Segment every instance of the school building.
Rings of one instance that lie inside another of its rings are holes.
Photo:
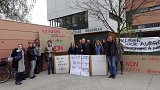
[[[74,30],[75,34],[75,39],[79,39],[83,37],[88,39],[95,40],[100,40],[106,37],[108,34],[110,30],[106,29],[103,24],[104,23],[100,22],[97,18],[89,16],[88,10],[86,11],[81,10],[79,9],[75,9],[76,7],[74,3],[72,2],[75,0],[47,0],[47,13],[48,21],[50,22],[50,26],[57,27],[63,27],[65,28]],[[135,16],[141,14],[143,14],[133,20],[133,27],[136,32],[138,32],[139,37],[160,37],[160,14],[160,2],[157,1],[159,0],[147,0],[149,1],[143,0],[135,1],[133,0],[129,0],[132,1],[138,3],[142,2],[142,1],[146,2],[142,6],[135,10],[133,9],[131,10],[135,11],[135,12],[133,16]],[[114,30],[117,30],[117,22],[110,18],[110,16],[109,11],[106,15],[109,23]],[[126,16],[128,11],[126,9]],[[128,0],[124,0],[127,2]]]
[[[159,0],[141,0],[137,1],[137,3],[139,2],[140,3],[144,2],[142,6],[141,4],[139,8],[135,10],[136,9],[131,10],[135,13],[133,13],[133,17],[137,17],[134,19],[133,20],[133,26],[134,30],[135,30],[139,33],[140,37],[160,37],[160,16],[159,18],[160,14],[160,4]],[[128,10],[127,12],[126,10],[126,16],[127,14]],[[135,0],[130,0],[133,1]],[[129,0],[125,0],[127,1]]]
[[[94,41],[97,40],[101,40],[107,37],[108,34],[112,34],[109,29],[106,29],[101,21],[100,22],[97,18],[90,15],[89,14],[88,10],[84,11],[79,9],[75,9],[76,7],[73,2],[73,0],[47,0],[47,16],[49,23],[50,21],[50,26],[55,27],[61,27],[69,29],[74,31],[75,35],[75,40],[80,40],[78,39],[84,38],[89,39]],[[116,21],[115,21],[110,18],[109,17],[109,12],[106,12],[106,17],[109,22],[109,23],[114,30],[117,30],[117,25]]]

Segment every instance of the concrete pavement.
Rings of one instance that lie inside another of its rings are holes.
[[[116,79],[110,79],[106,77],[108,76],[96,76],[86,77],[73,75],[67,74],[63,74],[47,75],[47,72],[45,71],[40,74],[39,73],[35,79],[31,79],[27,78],[27,80],[23,81],[23,84],[19,86],[15,85],[14,82],[15,82],[14,79],[10,79],[8,82],[1,84],[0,85],[0,90],[160,90],[160,75],[149,75],[137,73],[131,73],[127,72],[122,75],[118,74]]]

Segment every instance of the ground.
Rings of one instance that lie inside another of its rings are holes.
[[[13,79],[11,79],[5,83],[0,84],[0,90],[160,90],[160,75],[150,75],[137,73],[133,73],[125,72],[123,75],[119,74],[118,74],[116,79],[110,79],[106,77],[108,76],[94,76],[86,77],[73,75],[67,74],[57,74],[47,75],[47,73],[46,71],[37,75],[37,76],[35,79],[31,79],[27,78],[23,83],[22,85],[18,86],[14,84],[15,80]]]

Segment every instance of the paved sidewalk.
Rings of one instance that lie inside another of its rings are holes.
[[[8,81],[8,82],[1,84],[0,85],[0,90],[160,90],[160,75],[149,75],[137,73],[130,73],[128,72],[123,75],[118,74],[116,79],[110,79],[106,77],[108,76],[96,76],[86,77],[73,75],[67,74],[61,74],[51,75],[47,75],[47,72],[42,72],[41,74],[37,75],[36,79],[30,80],[32,79],[27,78],[27,80],[23,81],[23,84],[19,86],[15,85],[14,82],[15,82],[13,79]]]

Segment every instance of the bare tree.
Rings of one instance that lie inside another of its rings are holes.
[[[159,4],[159,0],[73,0],[74,5],[78,8],[75,9],[80,9],[85,11],[86,10],[88,11],[89,15],[94,16],[103,23],[105,27],[115,33],[117,31],[118,36],[119,38],[122,33],[126,33],[133,34],[134,32],[133,30],[131,31],[133,23],[132,23],[134,19],[135,19],[140,16],[145,14],[145,11],[140,13],[136,14],[139,9],[144,8],[146,4],[150,3],[152,1],[157,2],[154,4]],[[114,18],[114,19],[117,23],[117,30],[114,30],[111,26],[107,19],[107,17],[106,15],[110,13]],[[75,8],[74,6],[73,8]]]
[[[2,16],[1,18],[14,20],[19,21],[26,22],[30,22],[31,17],[31,13],[30,13],[34,6],[34,3],[37,1],[35,0],[0,0],[0,13]]]

